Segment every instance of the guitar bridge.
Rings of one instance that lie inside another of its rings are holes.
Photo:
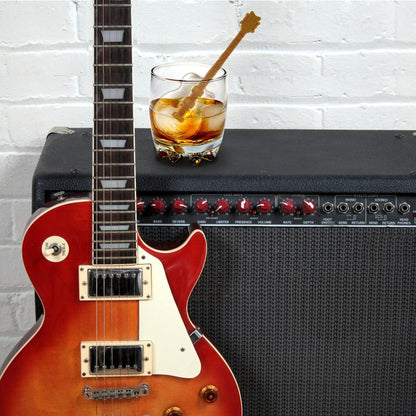
[[[83,389],[83,394],[86,399],[95,400],[101,400],[124,399],[131,399],[146,396],[149,394],[150,387],[147,383],[143,383],[138,386],[125,388],[107,389],[94,389],[88,386]]]
[[[79,299],[83,301],[110,300],[146,300],[151,299],[151,265],[130,266],[118,265],[110,268],[109,266],[89,266],[83,265],[79,267]]]

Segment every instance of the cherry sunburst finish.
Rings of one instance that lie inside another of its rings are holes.
[[[135,162],[131,49],[131,0],[96,0],[94,6],[94,113],[92,198],[80,197],[57,202],[36,212],[30,221],[23,240],[22,250],[25,267],[44,307],[45,314],[13,351],[0,370],[0,412],[1,416],[54,415],[66,416],[107,415],[141,416],[240,416],[242,412],[241,398],[235,378],[223,358],[190,319],[187,312],[188,299],[201,273],[206,258],[206,240],[200,229],[194,227],[184,242],[169,250],[159,250],[148,245],[137,235]]]

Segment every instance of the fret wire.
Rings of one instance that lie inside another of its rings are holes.
[[[121,224],[119,225],[125,224],[136,225],[136,222],[133,220],[129,221],[126,220],[122,221],[112,221],[111,224]],[[107,221],[100,221],[98,220],[93,222],[96,224],[101,224],[101,225],[105,224],[109,224],[111,222]]]
[[[122,211],[122,210],[104,211],[98,211],[94,210],[93,213],[94,214],[100,214],[104,215],[109,214],[114,214],[115,212],[118,214],[136,214],[136,210],[128,210]],[[117,223],[119,222],[115,220],[113,221],[108,220],[110,221],[105,221],[105,223],[115,222]],[[131,222],[133,222],[132,220]]]
[[[125,133],[114,134],[116,133],[110,134],[103,134],[95,133],[94,132],[93,137],[121,137],[119,138],[128,137],[134,137],[135,135],[136,134],[129,133],[123,134]],[[122,150],[121,148],[120,150]]]
[[[129,231],[131,230],[107,230],[109,231],[94,230],[94,233],[97,234],[136,234],[136,232],[135,230]]]
[[[94,4],[94,7],[128,7],[132,6],[129,4],[122,3],[118,4]]]
[[[132,121],[135,119],[131,118],[94,118],[93,121]]]
[[[124,163],[112,162],[104,163],[96,162],[98,163],[94,163],[94,166],[100,167],[103,166],[129,166],[133,167],[136,165],[133,163]]]
[[[97,29],[106,28],[132,28],[132,25],[120,25],[114,24],[116,25],[95,25],[94,28],[99,28]]]
[[[132,67],[132,64],[111,64],[113,63],[105,64],[96,64],[96,63],[92,65],[95,67]]]
[[[96,253],[111,252],[113,251],[111,250],[116,250],[122,252],[130,252],[138,250],[136,249],[138,248],[133,248],[115,249],[101,249],[95,248],[92,250]],[[106,258],[111,257],[113,256],[106,256]],[[115,257],[119,257],[121,256],[117,256]]]
[[[110,45],[102,44],[93,44],[94,48],[130,48],[131,50],[132,46],[130,45],[122,45],[114,44]]]
[[[133,104],[133,101],[94,101],[94,104]]]

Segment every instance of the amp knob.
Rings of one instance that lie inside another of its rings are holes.
[[[263,214],[268,213],[271,211],[272,207],[272,205],[270,201],[266,199],[262,199],[258,202],[257,206],[257,210],[261,213]]]
[[[295,208],[295,202],[289,199],[286,199],[280,203],[280,208],[282,212],[286,214],[290,214],[294,212]]]
[[[182,199],[177,199],[173,201],[172,208],[174,213],[182,213],[186,211],[187,206],[184,200]]]
[[[302,211],[306,214],[312,214],[316,209],[316,205],[314,201],[312,200],[304,200],[302,204]]]
[[[136,203],[136,208],[137,212],[143,212],[145,205],[144,201],[142,200],[137,200]]]
[[[153,213],[160,213],[164,211],[165,209],[165,204],[163,200],[159,199],[154,199],[150,204],[150,208]]]
[[[208,201],[204,198],[199,198],[195,203],[195,210],[199,213],[204,213],[208,211],[209,206]]]
[[[237,210],[241,213],[247,213],[250,211],[251,207],[250,201],[248,199],[244,198],[237,202]]]
[[[221,200],[218,200],[215,206],[215,212],[217,212],[221,214],[227,213],[229,211],[230,207],[230,205],[228,201],[224,199],[219,199]]]

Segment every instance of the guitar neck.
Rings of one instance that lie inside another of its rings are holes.
[[[94,5],[94,100],[92,189],[93,209],[93,264],[136,264],[137,225],[136,218],[136,180],[133,111],[132,65],[131,0],[95,0]]]

